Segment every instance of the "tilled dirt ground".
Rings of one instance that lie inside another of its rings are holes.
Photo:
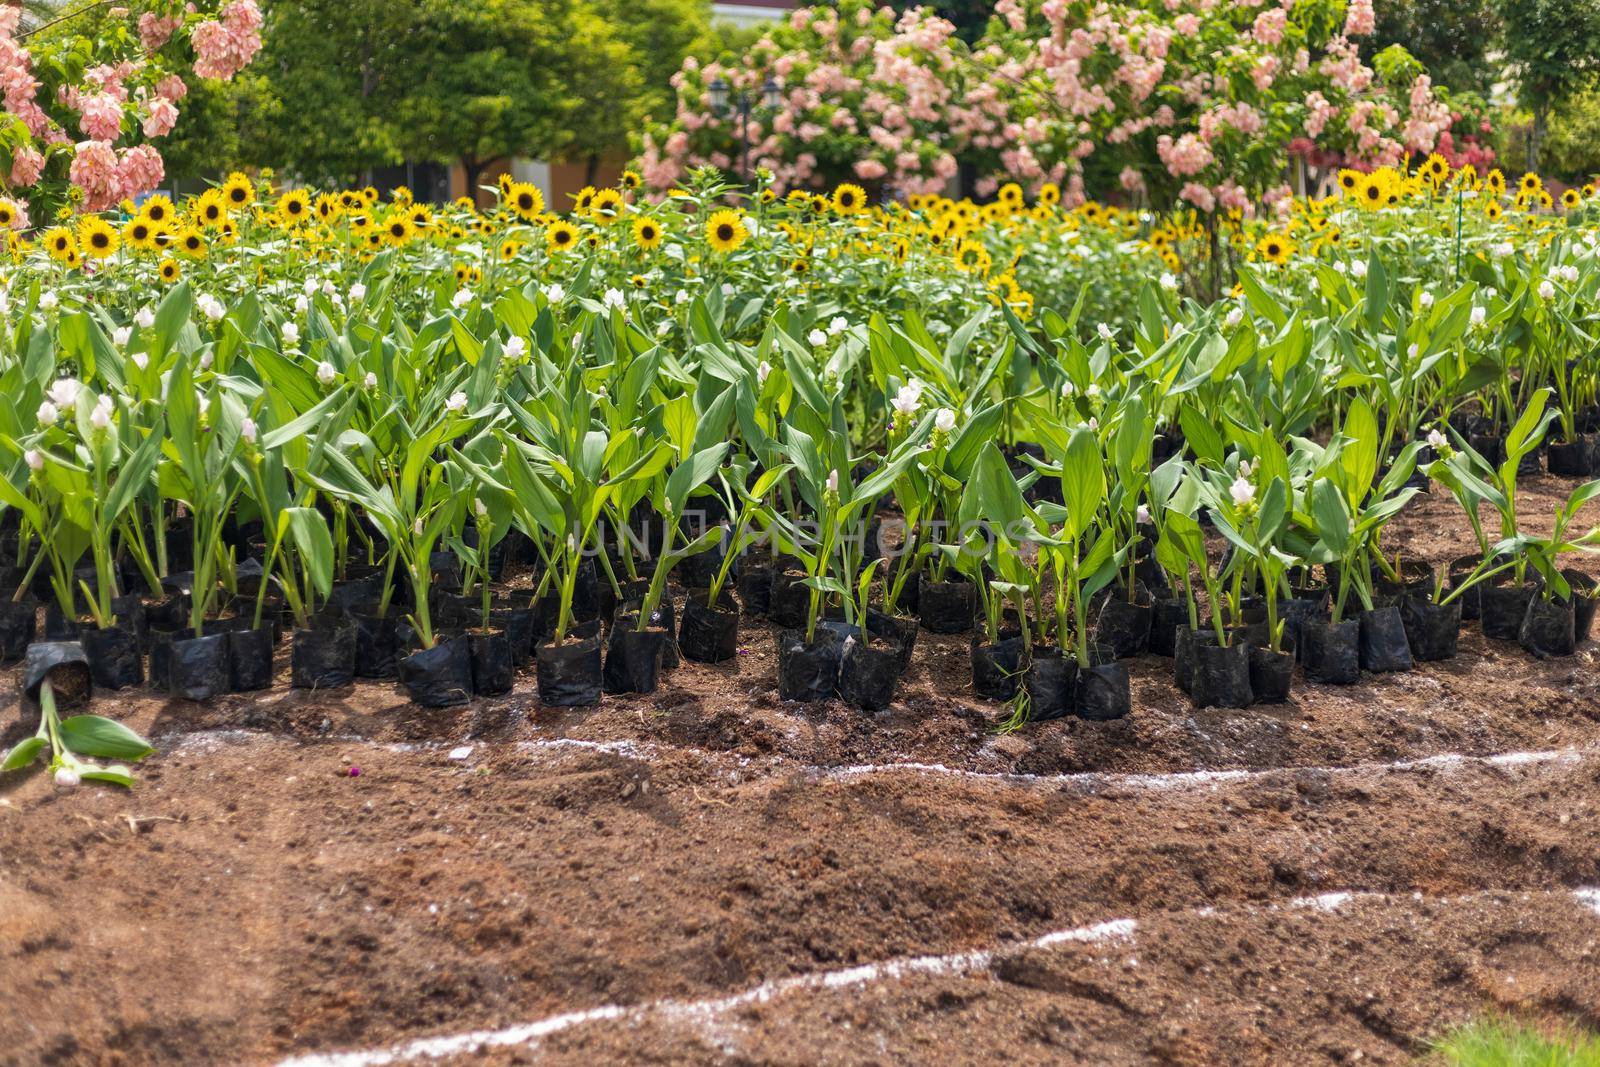
[[[1289,706],[1194,712],[1153,657],[1134,664],[1134,714],[1119,723],[1056,722],[999,737],[1000,708],[969,697],[964,639],[923,636],[900,702],[881,715],[777,701],[771,632],[754,623],[733,665],[680,668],[660,692],[581,711],[541,708],[528,676],[510,697],[448,712],[423,712],[386,684],[318,694],[282,690],[199,706],[132,692],[95,703],[159,740],[134,792],[56,791],[42,774],[0,784],[0,1063],[270,1063],[296,1056],[325,1065],[416,1061],[866,1063],[1406,1063],[1443,1027],[1487,1010],[1600,1025],[1600,894],[1600,798],[1600,691],[1593,643],[1568,660],[1541,662],[1470,632],[1458,659],[1340,689],[1298,683]],[[1430,498],[1403,515],[1390,540],[1437,562],[1466,551],[1450,502]],[[1530,515],[1548,511],[1568,486],[1540,479],[1524,501]],[[6,744],[18,733],[13,696],[0,714]]]

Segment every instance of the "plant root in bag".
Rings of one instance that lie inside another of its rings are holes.
[[[1480,593],[1480,624],[1485,637],[1496,640],[1509,641],[1519,640],[1522,622],[1526,615],[1529,602],[1538,594],[1538,586],[1534,583],[1514,584],[1510,581],[1497,583],[1492,580],[1476,587]]]
[[[1391,604],[1360,612],[1359,658],[1361,668],[1374,673],[1410,671],[1414,665],[1399,607]]]
[[[1575,641],[1580,644],[1589,639],[1600,600],[1597,596],[1597,590],[1600,586],[1593,577],[1571,568],[1563,569],[1561,573],[1571,587],[1573,600]]]
[[[276,632],[270,624],[254,629],[237,629],[228,633],[230,668],[229,688],[233,692],[253,692],[270,688],[273,680],[273,655],[276,643]]]
[[[827,699],[837,688],[842,661],[843,641],[819,624],[815,639],[810,646],[805,644],[803,629],[788,629],[781,631],[778,637],[778,692],[782,700],[817,701]]]
[[[29,646],[20,677],[22,690],[36,704],[44,681],[51,682],[58,708],[77,707],[88,703],[93,693],[92,673],[87,656],[78,642],[39,642]]]
[[[1213,706],[1231,708],[1244,708],[1255,702],[1250,680],[1250,646],[1236,639],[1231,645],[1196,644],[1193,649],[1193,671],[1190,693],[1193,704],[1198,708]]]
[[[227,693],[230,687],[229,638],[228,633],[215,633],[201,637],[173,638],[167,650],[167,670],[169,691],[172,695],[198,701]]]
[[[490,619],[492,624],[504,630],[510,647],[513,666],[522,666],[532,661],[534,645],[537,638],[538,619],[536,609],[526,606],[517,606],[507,603],[491,608]]]
[[[840,695],[847,703],[862,710],[873,711],[888,707],[892,700],[901,674],[897,648],[891,645],[873,646],[865,640],[852,636],[846,640],[843,646],[838,688]]]
[[[658,687],[663,669],[665,649],[671,637],[664,628],[652,625],[641,631],[637,629],[637,613],[620,614],[609,636],[603,668],[603,688],[606,693],[653,693]]]
[[[1326,599],[1324,595],[1290,597],[1278,602],[1278,614],[1284,624],[1283,629],[1285,644],[1292,642],[1298,648],[1301,629],[1307,620],[1318,617],[1322,612]]]
[[[0,602],[0,662],[11,662],[26,657],[28,647],[35,639],[37,628],[37,601],[26,595],[19,601],[5,600]]]
[[[350,618],[355,636],[355,675],[361,678],[378,679],[395,677],[397,656],[399,647],[398,630],[399,618],[392,604],[389,613],[382,616],[360,610],[352,611]]]
[[[116,626],[105,628],[87,625],[81,629],[79,640],[89,661],[91,672],[95,686],[102,689],[115,690],[143,685],[144,679],[144,667],[139,637],[132,629]]]
[[[1473,572],[1482,561],[1478,555],[1468,555],[1452,561],[1447,571],[1448,585],[1451,591],[1457,589]],[[1461,605],[1461,616],[1464,621],[1472,621],[1480,619],[1482,585],[1474,585],[1456,598]]]
[[[771,563],[758,557],[746,556],[740,560],[735,581],[738,600],[745,612],[754,615],[768,615],[774,575]]]
[[[705,663],[720,663],[733,658],[737,655],[739,613],[737,605],[725,587],[720,591],[717,606],[708,606],[709,589],[697,589],[689,591],[681,619],[678,644],[682,655],[691,661]]]
[[[1152,602],[1148,593],[1141,588],[1137,591],[1135,602],[1129,602],[1125,592],[1115,592],[1101,609],[1094,633],[1095,643],[1112,648],[1117,658],[1125,658],[1138,655],[1148,650],[1153,622]]]
[[[983,698],[1002,702],[1011,700],[1015,696],[1020,680],[1023,643],[1021,637],[1007,637],[993,644],[974,643],[971,652],[972,682],[975,695]]]
[[[964,580],[952,580],[941,582],[924,581],[920,589],[918,610],[921,627],[934,633],[947,634],[965,633],[972,628],[976,612],[976,591],[972,583]]]
[[[1403,597],[1400,607],[1406,638],[1414,660],[1418,662],[1435,662],[1452,658],[1457,654],[1462,617],[1462,602],[1464,595],[1442,606],[1433,603],[1429,595],[1414,593]]]
[[[318,619],[313,629],[298,629],[294,632],[291,651],[292,684],[295,688],[314,689],[334,688],[351,684],[354,680],[356,660],[356,628],[342,617],[325,616]]]
[[[1595,445],[1591,438],[1579,433],[1573,442],[1551,442],[1547,447],[1547,465],[1550,474],[1567,477],[1588,477],[1594,474]]]
[[[1536,594],[1529,602],[1519,630],[1518,640],[1524,649],[1540,659],[1569,656],[1576,651],[1576,637],[1574,604],[1571,599],[1549,598]]]
[[[1156,600],[1152,606],[1148,650],[1153,654],[1170,658],[1176,656],[1177,630],[1189,628],[1190,623],[1187,600],[1181,598]]]
[[[433,708],[458,706],[469,703],[472,695],[472,660],[469,643],[463,636],[441,640],[431,648],[415,652],[397,662],[397,673],[411,700],[420,706]]]
[[[774,570],[772,574],[767,613],[774,626],[796,628],[805,626],[809,607],[810,589],[804,585],[805,575],[796,571],[784,570]]]
[[[1352,619],[1335,623],[1325,619],[1318,618],[1305,621],[1301,630],[1301,661],[1308,677],[1317,682],[1343,685],[1356,683],[1360,675],[1360,619]]]
[[[916,617],[888,615],[874,608],[867,611],[867,633],[893,647],[897,658],[899,673],[903,676],[909,667],[920,625]]]
[[[1089,721],[1111,721],[1125,717],[1131,712],[1131,692],[1129,675],[1125,664],[1116,661],[1109,649],[1096,647],[1090,650],[1090,666],[1078,668],[1074,699],[1074,715]]]
[[[562,644],[542,644],[536,648],[537,682],[540,702],[549,706],[586,706],[600,702],[602,687],[602,669],[601,640],[597,632],[587,636],[570,638]]]
[[[1061,649],[1036,647],[1024,677],[1024,684],[1029,697],[1029,721],[1043,721],[1061,718],[1072,712],[1076,691],[1078,665],[1076,660],[1063,655]]]
[[[1254,646],[1249,649],[1249,679],[1254,701],[1259,704],[1281,704],[1287,702],[1291,692],[1296,656],[1294,644],[1286,636],[1283,650],[1275,651],[1265,646]]]
[[[1214,646],[1217,642],[1217,637],[1214,629],[1206,625],[1198,629],[1190,628],[1186,622],[1176,632],[1174,660],[1174,681],[1176,686],[1185,693],[1191,692],[1194,667],[1196,661],[1195,648],[1203,646]]]
[[[511,691],[514,683],[513,647],[505,630],[491,629],[489,631],[475,630],[466,634],[470,655],[473,693],[483,696],[502,695]]]

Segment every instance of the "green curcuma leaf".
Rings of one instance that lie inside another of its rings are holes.
[[[142,759],[154,752],[153,747],[135,732],[119,722],[98,715],[86,714],[63,719],[60,725],[62,743],[73,752],[86,757],[135,761]]]
[[[0,773],[12,772],[30,765],[46,747],[48,743],[46,737],[34,736],[26,739],[11,748],[0,762]]]

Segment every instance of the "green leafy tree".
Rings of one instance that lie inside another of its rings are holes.
[[[1495,8],[1481,0],[1380,0],[1375,6],[1376,28],[1373,34],[1363,40],[1363,56],[1370,62],[1377,49],[1397,43],[1424,65],[1436,83],[1454,90],[1487,94],[1500,74],[1500,66],[1487,58],[1500,26]]]
[[[1534,115],[1529,135],[1528,164],[1531,170],[1538,170],[1540,151],[1552,109],[1573,94],[1594,84],[1596,73],[1600,68],[1600,0],[1496,0],[1503,27],[1501,42],[1505,57],[1515,72],[1522,104]]]

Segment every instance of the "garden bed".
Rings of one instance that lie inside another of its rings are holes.
[[[231,696],[196,705],[133,689],[94,703],[157,741],[136,791],[54,792],[44,774],[8,779],[0,796],[0,986],[8,1050],[25,1062],[274,1062],[285,1057],[361,1049],[482,1061],[816,1062],[947,1057],[981,1031],[987,1053],[1023,1062],[1403,1062],[1444,1026],[1487,1008],[1588,1019],[1600,995],[1600,912],[1574,889],[1600,886],[1600,705],[1593,644],[1547,662],[1468,630],[1460,658],[1339,688],[1299,683],[1290,705],[1196,711],[1171,684],[1168,660],[1135,660],[1132,716],[1111,724],[1064,719],[997,736],[1006,709],[970,697],[965,637],[925,635],[893,707],[881,713],[778,701],[771,630],[755,624],[732,665],[681,665],[655,695],[607,698],[593,709],[542,708],[526,672],[510,695],[456,709],[420,710],[392,684]],[[1390,529],[1411,553],[1442,562],[1463,550],[1444,498],[1418,500]],[[1569,485],[1542,477],[1523,489],[1532,514],[1551,511]]]

